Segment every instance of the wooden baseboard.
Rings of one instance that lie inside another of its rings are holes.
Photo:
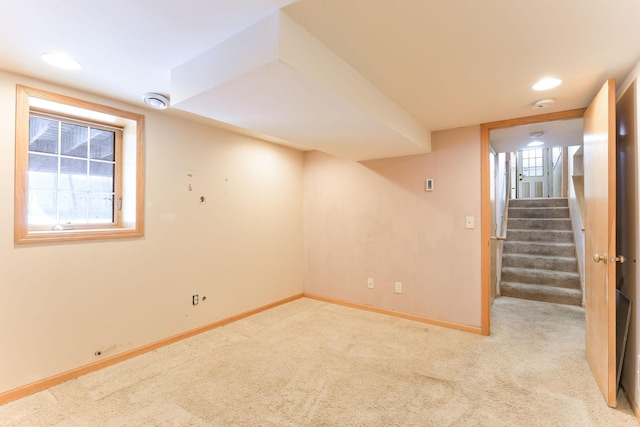
[[[636,404],[627,392],[624,386],[625,385],[621,385],[622,390],[626,397],[628,402],[629,402],[631,409],[632,409],[637,420],[640,422],[640,410]]]
[[[15,389],[0,393],[0,405],[46,389],[69,380],[101,369],[165,346],[248,317],[261,312],[292,301],[302,298],[304,294],[298,294],[236,315],[191,330],[154,342],[144,346],[121,353],[87,365],[82,366],[24,386]]]
[[[15,389],[0,393],[0,405],[46,389],[69,380],[101,369],[168,345],[242,319],[275,307],[304,297],[325,302],[387,315],[473,333],[481,334],[481,329],[477,327],[432,319],[420,316],[403,313],[321,296],[303,293],[295,295],[209,324],[151,343],[147,345],[112,356],[93,363],[76,368]],[[637,417],[638,412],[636,407],[632,405]]]
[[[414,321],[448,328],[478,334],[482,334],[481,328],[473,326],[438,320],[420,316],[375,307],[346,301],[342,300],[304,293],[304,297],[325,302],[362,310],[388,315]]]

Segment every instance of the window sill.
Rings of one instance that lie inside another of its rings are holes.
[[[115,239],[138,238],[143,237],[144,233],[142,229],[126,228],[108,228],[103,229],[80,229],[76,230],[44,231],[31,231],[22,235],[16,235],[14,240],[15,244],[28,244],[47,243],[102,240]]]

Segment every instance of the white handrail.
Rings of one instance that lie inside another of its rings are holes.
[[[506,241],[507,230],[508,212],[509,203],[511,192],[511,178],[510,159],[507,157],[505,164],[506,173],[505,188],[505,202],[502,226],[501,235],[497,236],[492,236],[493,239],[498,241],[498,247],[496,261],[496,290],[495,288],[496,295],[500,295],[501,269],[502,262],[503,242]]]
[[[503,215],[502,228],[500,235],[492,236],[491,239],[501,241],[505,241],[507,232],[508,209],[511,191],[511,180],[510,161],[507,157],[506,164],[506,183],[505,187],[506,191],[505,198],[505,203]]]

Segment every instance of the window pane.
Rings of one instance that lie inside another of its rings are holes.
[[[59,188],[60,190],[81,191],[86,191],[88,187],[87,166],[87,160],[65,158],[61,158],[61,170]]]
[[[102,194],[91,194],[89,202],[89,217],[88,219],[90,223],[96,223],[100,224],[111,223],[113,222],[114,195],[110,193],[104,193]]]
[[[114,164],[110,163],[96,162],[92,161],[90,164],[90,184],[89,190],[92,192],[114,192]]]
[[[541,176],[543,175],[542,168],[543,167],[539,167],[537,168],[536,169],[536,176]]]
[[[523,168],[523,172],[522,170],[523,176],[528,177],[529,175],[529,168]]]
[[[49,189],[53,190],[57,188],[57,180],[58,162],[57,157],[37,154],[29,154],[29,170],[28,177],[29,183],[28,185],[30,189]]]
[[[535,166],[542,167],[542,158],[537,158],[536,157]]]
[[[87,206],[87,200],[86,193],[64,191],[60,191],[58,197],[59,212],[60,220],[59,224],[86,224]]]
[[[28,225],[53,225],[57,224],[56,201],[56,196],[57,194],[55,190],[30,190],[28,197]]]
[[[115,160],[115,132],[96,129],[91,129],[91,150],[90,158],[95,159],[113,161]]]
[[[29,150],[34,151],[48,153],[57,154],[58,150],[58,123],[59,122],[38,117],[30,116],[29,137]]]
[[[84,126],[81,126],[63,122],[61,130],[61,150],[62,154],[76,157],[87,158],[88,146],[87,140],[88,138],[88,127]]]
[[[529,166],[529,161],[528,159],[524,159],[523,162],[523,166],[524,168],[528,168],[530,165]]]

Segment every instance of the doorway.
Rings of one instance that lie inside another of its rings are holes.
[[[492,144],[491,138],[491,132],[500,129],[510,129],[522,126],[557,121],[562,121],[582,118],[586,109],[578,109],[561,112],[546,114],[496,122],[481,124],[481,239],[483,247],[481,253],[481,268],[482,282],[481,305],[481,332],[486,335],[490,335],[490,320],[491,298],[494,287],[492,283],[492,258],[491,254],[492,238],[493,225],[491,215],[492,206],[491,197],[491,191],[490,154],[492,145],[495,149],[497,144]]]
[[[550,160],[551,148],[528,148],[517,151],[517,159],[518,189],[517,198],[525,199],[536,198],[545,198],[549,197],[549,188],[551,183],[549,181]]]
[[[616,217],[620,209],[627,210],[616,196],[618,191],[628,193],[621,184],[621,180],[635,182],[635,136],[627,138],[630,127],[634,127],[635,113],[635,88],[629,89],[631,102],[626,102],[626,96],[617,101],[623,111],[626,104],[630,118],[628,124],[625,114],[616,114],[615,82],[608,79],[583,115],[579,110],[547,115],[481,125],[482,194],[481,207],[483,223],[481,233],[483,241],[482,255],[482,302],[488,301],[490,279],[487,274],[490,268],[484,264],[490,259],[484,239],[490,239],[491,224],[484,224],[490,201],[486,196],[490,180],[486,174],[491,130],[540,121],[566,120],[568,115],[575,117],[584,116],[584,133],[583,156],[585,205],[589,207],[585,221],[585,250],[593,263],[587,261],[589,268],[585,268],[586,354],[590,367],[607,403],[615,408],[617,398],[616,371],[619,379],[622,358],[615,353],[625,352],[615,347],[621,341],[615,331],[621,327],[616,325],[616,288],[624,287],[625,275],[617,277],[622,283],[616,280],[616,272],[626,260],[621,245],[615,245],[620,236],[629,237],[632,247],[637,245],[636,235],[629,236],[624,230],[625,222]],[[483,333],[490,334],[490,304],[482,306]],[[628,375],[632,391],[638,386],[633,375]],[[628,216],[635,219],[635,211],[631,209],[633,214]],[[616,183],[616,169],[619,174]],[[635,288],[635,282],[629,286]]]

